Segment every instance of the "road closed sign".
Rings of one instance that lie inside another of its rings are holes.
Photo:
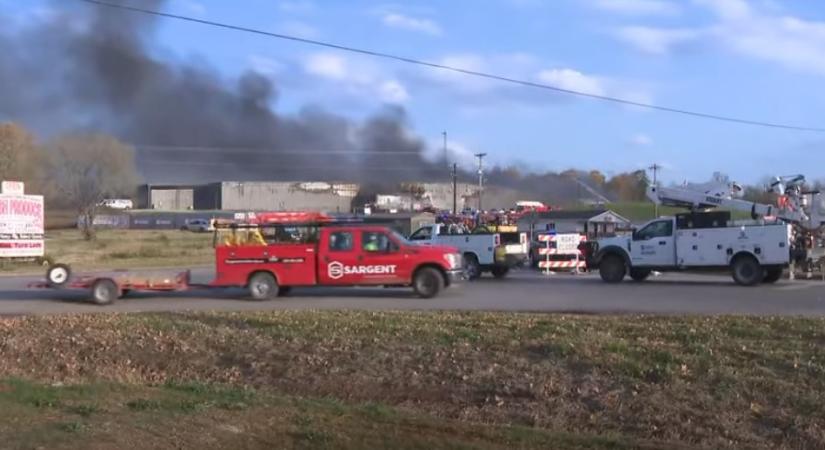
[[[556,244],[557,254],[577,254],[581,238],[579,234],[556,234],[554,240]]]

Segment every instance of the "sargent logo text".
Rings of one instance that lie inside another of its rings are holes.
[[[361,275],[386,274],[395,274],[396,269],[396,265],[369,265],[347,266],[340,262],[334,261],[328,264],[328,276],[332,279],[339,279],[346,275],[353,275],[357,274]]]

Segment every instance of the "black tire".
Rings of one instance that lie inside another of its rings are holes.
[[[112,279],[97,279],[92,285],[90,291],[90,300],[97,305],[108,305],[113,303],[120,295],[119,289],[117,285]]]
[[[417,271],[413,279],[413,288],[416,294],[422,298],[432,298],[438,295],[445,285],[445,280],[439,271],[430,267],[424,267]]]
[[[474,280],[480,278],[482,274],[482,271],[477,257],[473,254],[465,254],[463,258],[465,275],[468,280]]]
[[[733,278],[736,283],[742,286],[753,286],[760,283],[765,276],[765,271],[760,265],[758,261],[753,257],[749,255],[743,255],[734,259],[734,260],[731,264],[731,269]]]
[[[496,279],[502,279],[506,277],[510,270],[510,268],[509,267],[499,266],[494,266],[491,271],[493,275]]]
[[[288,286],[280,286],[278,289],[278,296],[281,297],[286,296],[290,294],[292,290],[292,288]]]
[[[259,272],[252,275],[249,280],[247,287],[251,298],[258,301],[268,300],[273,298],[278,295],[279,289],[278,283],[273,275],[267,272]]]
[[[46,274],[47,281],[50,287],[57,288],[65,286],[71,278],[71,268],[65,264],[56,264],[49,267]]]
[[[618,283],[622,281],[627,272],[627,268],[624,259],[618,255],[612,254],[604,256],[599,266],[599,271],[601,279],[605,282],[610,283]]]
[[[763,283],[767,283],[769,284],[777,282],[782,276],[783,272],[783,268],[774,268],[766,269],[765,274],[762,281]]]
[[[636,282],[642,282],[646,280],[651,274],[651,270],[647,269],[630,269],[630,275],[631,279]]]

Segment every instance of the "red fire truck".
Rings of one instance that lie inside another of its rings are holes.
[[[318,286],[411,286],[417,295],[424,298],[432,297],[462,278],[462,258],[455,248],[442,246],[419,246],[411,244],[401,235],[385,227],[363,225],[351,222],[341,222],[320,213],[278,213],[257,214],[240,221],[218,222],[215,226],[215,280],[205,285],[191,284],[188,271],[175,274],[151,275],[123,271],[72,276],[70,268],[64,265],[55,265],[48,271],[46,283],[38,283],[33,287],[88,289],[93,303],[108,304],[130,291],[178,291],[196,289],[246,287],[252,299],[263,300],[286,294],[293,287]]]

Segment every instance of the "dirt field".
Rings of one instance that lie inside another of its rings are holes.
[[[298,447],[489,448],[824,448],[825,442],[825,319],[597,317],[475,313],[391,313],[310,311],[231,314],[154,314],[5,318],[0,323],[0,434],[5,442],[24,447],[117,448],[128,442],[143,448],[221,448],[231,442],[238,448]]]

